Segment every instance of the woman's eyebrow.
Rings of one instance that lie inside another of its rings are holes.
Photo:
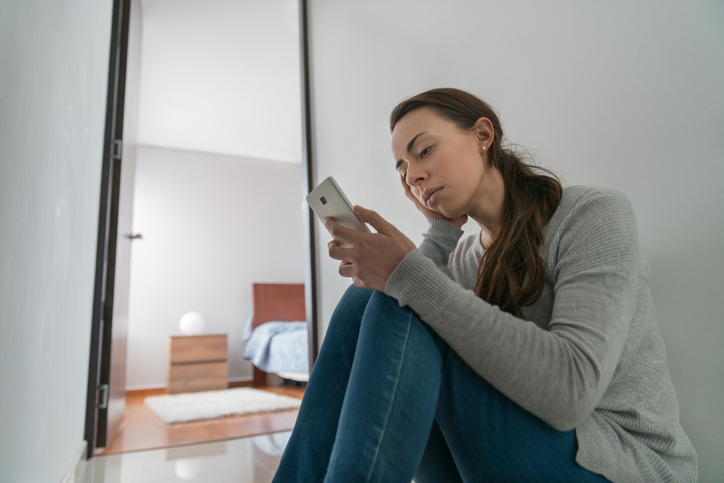
[[[415,142],[417,138],[424,134],[428,133],[426,132],[421,132],[413,137],[407,145],[406,149],[408,153],[410,153]]]
[[[408,153],[411,153],[412,149],[417,138],[424,134],[428,133],[426,132],[421,132],[413,137],[407,145],[406,149]],[[397,170],[404,161],[401,159],[396,162],[395,169]]]

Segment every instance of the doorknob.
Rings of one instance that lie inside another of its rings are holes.
[[[143,239],[142,235],[140,234],[130,234],[125,236],[132,241],[138,239]]]

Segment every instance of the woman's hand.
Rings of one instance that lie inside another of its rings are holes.
[[[335,240],[328,244],[329,257],[341,261],[339,269],[340,275],[351,278],[355,286],[373,289],[384,292],[387,281],[394,270],[403,258],[412,250],[416,248],[413,242],[374,211],[355,206],[354,210],[360,220],[371,225],[378,233],[363,232],[342,226],[329,218],[325,218],[325,226]],[[340,246],[336,240],[341,240],[353,246],[349,248]]]
[[[432,210],[423,205],[422,203],[412,191],[411,187],[407,183],[402,177],[400,177],[401,183],[407,197],[426,218],[436,218],[451,223],[460,228],[467,222],[467,215],[464,215],[456,219],[451,219],[446,217],[440,213]]]

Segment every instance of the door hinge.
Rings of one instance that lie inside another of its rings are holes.
[[[120,160],[122,156],[122,140],[113,140],[112,149],[112,155],[113,159],[118,160]]]
[[[103,393],[98,395],[96,407],[99,409],[108,409],[109,387],[108,383],[98,386],[97,391],[99,393]]]

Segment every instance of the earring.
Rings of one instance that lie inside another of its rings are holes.
[[[482,150],[485,151],[486,149],[485,145],[484,147],[483,145]]]

